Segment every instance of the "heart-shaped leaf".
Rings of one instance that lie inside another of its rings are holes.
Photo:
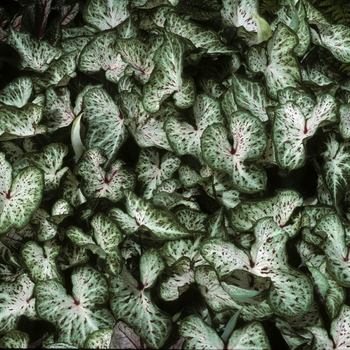
[[[0,340],[0,347],[4,349],[15,349],[13,348],[22,349],[26,349],[29,347],[29,343],[30,339],[28,334],[20,331],[18,330],[10,330],[12,331],[6,333]]]
[[[111,342],[111,338],[113,333],[113,329],[100,329],[88,335],[84,343],[84,348],[89,349],[105,349],[109,348]]]
[[[81,189],[84,195],[88,198],[106,198],[114,202],[118,201],[124,197],[123,190],[133,188],[135,184],[135,176],[133,172],[127,168],[121,160],[117,160],[113,163],[111,165],[108,171],[103,170],[101,166],[106,162],[106,158],[102,156],[102,153],[99,148],[93,148],[87,150],[80,159],[76,169],[76,173],[82,176],[83,180],[81,185]]]
[[[181,38],[174,34],[166,32],[163,44],[157,51],[154,57],[156,65],[148,81],[143,90],[143,103],[145,110],[151,113],[157,112],[160,108],[161,102],[168,96],[174,93],[174,97],[175,105],[180,108],[187,108],[193,105],[195,97],[194,81],[190,78],[182,78],[183,60],[187,48],[187,44]]]
[[[164,126],[167,136],[172,147],[178,155],[190,154],[197,158],[199,161],[203,162],[200,144],[201,137],[205,129],[210,125],[214,123],[225,123],[221,111],[219,102],[204,94],[199,94],[196,98],[195,102],[193,106],[194,126],[186,121],[182,121],[174,116],[170,116],[165,122]]]
[[[108,159],[104,167],[108,167],[119,149],[128,137],[128,131],[124,124],[124,118],[121,114],[117,106],[107,92],[101,88],[95,88],[90,90],[85,94],[83,102],[83,111],[84,109],[83,119],[87,124],[87,128],[84,140],[84,144],[87,148],[100,147],[104,152],[104,156]]]
[[[12,227],[19,229],[23,228],[29,221],[34,212],[36,211],[42,199],[44,184],[44,178],[42,173],[39,169],[32,167],[28,167],[23,170],[12,180],[12,170],[11,165],[7,162],[3,153],[0,153],[0,167],[1,171],[0,182],[0,233],[5,233]]]
[[[4,104],[8,106],[14,106],[12,107],[22,108],[26,104],[27,104],[32,94],[33,88],[33,84],[31,78],[24,76],[17,78],[3,88],[0,92],[0,105]]]
[[[114,316],[130,325],[136,334],[143,338],[147,345],[154,348],[161,348],[169,336],[171,331],[171,318],[158,309],[151,299],[150,291],[145,288],[142,284],[140,285],[124,267],[121,274],[111,277],[110,282],[111,306]],[[147,267],[156,255],[153,252],[144,258],[139,268],[144,271],[143,278],[144,281],[155,281],[161,271],[158,267],[155,271],[150,271]]]
[[[260,120],[246,112],[237,111],[233,114],[229,124],[229,131],[233,138],[233,145],[231,145],[227,138],[227,132],[223,124],[216,123],[208,126],[203,133],[201,140],[202,155],[206,163],[212,168],[226,172],[231,176],[232,182],[235,188],[240,191],[246,193],[258,192],[265,188],[267,179],[266,174],[262,167],[255,164],[246,164],[246,162],[261,157],[265,150],[267,141],[264,126]]]
[[[36,288],[37,311],[40,317],[45,320],[54,324],[58,332],[58,341],[73,345],[74,346],[82,347],[87,336],[97,330],[105,328],[113,328],[115,321],[113,317],[107,309],[100,306],[108,301],[108,292],[107,283],[102,274],[101,274],[89,266],[75,268],[72,273],[72,296],[68,295],[64,287],[59,283],[53,280],[37,283]]]
[[[30,279],[27,274],[22,274],[17,277],[16,282],[0,282],[0,297],[2,301],[0,304],[0,333],[3,334],[12,330],[16,329],[19,318],[23,315],[29,316],[35,314],[35,298],[33,298],[33,293],[35,284]]]

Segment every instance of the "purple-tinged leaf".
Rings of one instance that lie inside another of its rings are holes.
[[[146,349],[147,346],[143,342],[141,338],[137,335],[135,333],[132,328],[122,321],[118,321],[114,329],[111,340],[109,349]]]
[[[77,1],[75,4],[71,4],[62,6],[60,9],[60,19],[59,21],[61,26],[63,26],[67,25],[75,18],[79,11],[79,4]]]

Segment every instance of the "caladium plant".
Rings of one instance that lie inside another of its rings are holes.
[[[327,1],[318,4],[316,0],[179,0],[38,0],[22,1],[8,0],[0,10],[0,343],[1,347],[177,349],[340,349],[349,347],[350,229],[350,152],[349,23],[338,23]]]

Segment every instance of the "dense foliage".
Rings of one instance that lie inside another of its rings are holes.
[[[342,11],[331,1],[291,0],[116,0],[5,0],[0,15],[0,347],[171,349],[342,349],[350,347],[350,79],[350,30],[346,3]]]

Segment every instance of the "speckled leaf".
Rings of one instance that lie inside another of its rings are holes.
[[[266,112],[266,108],[268,104],[265,87],[259,83],[248,80],[238,75],[232,75],[232,88],[235,96],[235,100],[239,107],[249,111],[253,115],[258,118],[263,122],[269,120],[268,116]]]
[[[179,331],[180,335],[186,339],[183,345],[183,349],[208,349],[206,350],[215,349],[224,349],[224,344],[223,342],[215,331],[215,330],[208,326],[199,316],[191,315],[182,320],[180,324]]]
[[[221,14],[223,21],[225,25],[230,26],[238,27],[242,26],[248,31],[257,31],[257,23],[253,17],[253,13],[259,13],[259,5],[258,0],[250,0],[246,1],[234,0],[223,0],[223,6],[221,10]]]
[[[111,219],[101,213],[95,214],[90,223],[93,228],[93,233],[96,243],[100,247],[105,251],[106,255],[106,269],[108,273],[116,275],[121,272],[122,261],[122,257],[118,246],[122,239],[122,235],[118,228]]]
[[[331,215],[326,215],[321,218],[314,230],[317,235],[324,238],[321,247],[326,254],[327,268],[328,272],[336,279],[339,284],[346,287],[350,287],[350,262],[349,255],[350,249],[346,245],[344,228],[340,219],[336,214],[329,214]]]
[[[50,220],[50,215],[44,209],[40,208],[38,208],[31,218],[31,223],[35,224],[36,226],[36,238],[41,242],[43,242],[51,239],[55,237],[58,231],[58,227],[57,226],[54,222]]]
[[[41,120],[42,116],[42,107],[34,104],[28,103],[22,109],[18,109],[15,107],[10,106],[6,106],[0,107],[0,140],[9,140],[24,137],[33,136],[38,134],[42,134],[46,132],[46,127],[42,125],[38,125]]]
[[[336,103],[334,98],[329,95],[321,95],[318,99],[312,113],[304,115],[302,110],[294,103],[289,101],[275,109],[275,117],[273,127],[273,141],[278,163],[281,168],[286,168],[290,170],[302,167],[305,163],[307,154],[303,143],[309,138],[313,136],[320,125],[336,121]]]
[[[350,104],[341,104],[339,107],[339,132],[343,139],[348,140],[350,139]]]
[[[262,218],[270,216],[274,218],[275,222],[281,227],[284,227],[288,222],[293,212],[297,207],[301,207],[303,203],[303,199],[300,194],[293,190],[280,190],[272,197],[260,200],[247,200],[243,202],[230,211],[230,220],[234,228],[244,231],[250,231],[257,221]]]
[[[219,102],[205,94],[201,94],[196,97],[193,107],[194,121],[194,126],[187,122],[179,119],[174,116],[170,116],[163,125],[170,143],[173,148],[178,155],[190,154],[197,158],[199,161],[203,162],[200,140],[205,128],[214,123],[224,123],[224,119],[221,113]]]
[[[65,87],[59,88],[55,88],[51,87],[46,90],[45,98],[46,96],[46,102],[45,106],[43,110],[43,122],[47,127],[49,133],[56,131],[56,130],[67,126],[71,124],[75,118],[75,114],[73,113],[70,96],[70,90]]]
[[[171,317],[162,312],[151,300],[150,291],[139,285],[139,284],[124,267],[122,273],[117,276],[110,277],[110,293],[111,299],[110,303],[114,316],[130,325],[136,334],[143,338],[147,345],[153,348],[162,348],[171,331]]]
[[[338,350],[350,348],[350,322],[349,324],[350,316],[350,307],[347,305],[343,305],[337,318],[332,321],[330,329],[330,334],[333,339],[333,349],[338,349]]]
[[[140,337],[136,335],[132,328],[123,322],[119,320],[116,325],[111,339],[110,348],[113,349],[143,349],[147,347],[142,341]]]
[[[86,74],[90,75],[99,72],[101,69],[105,71],[106,79],[112,82],[117,83],[124,74],[124,71],[128,64],[124,62],[122,58],[115,49],[116,42],[118,38],[117,33],[113,31],[109,31],[98,35],[94,38],[85,46],[80,55],[78,65],[79,70]]]
[[[329,337],[328,332],[323,328],[319,326],[307,326],[309,327],[304,327],[312,333],[314,342],[313,343],[313,348],[319,350],[324,349],[338,349],[334,345],[335,345]]]
[[[76,177],[70,169],[68,169],[66,173],[64,175],[61,180],[61,187],[63,190],[63,199],[67,200],[73,207],[76,207],[80,205],[85,202],[86,202],[86,199],[82,193],[80,187],[80,183]]]
[[[16,282],[1,282],[0,285],[0,335],[13,330],[18,327],[17,326],[19,318],[23,315],[35,314],[35,298],[33,298],[33,293],[35,284],[30,279],[27,274],[22,274],[17,277]]]
[[[0,347],[4,349],[27,349],[29,348],[29,344],[30,338],[28,334],[18,330],[11,330],[3,336],[0,340]]]
[[[14,29],[10,28],[10,32],[7,38],[7,43],[11,46],[17,51],[21,58],[21,68],[28,68],[37,72],[45,72],[49,68],[49,64],[55,59],[59,58],[61,54],[61,50],[57,48],[50,45],[47,41],[43,40],[39,41],[39,40],[33,37],[28,33],[12,30]]]
[[[56,259],[60,252],[60,246],[56,242],[51,240],[44,243],[43,247],[33,241],[29,241],[25,243],[22,247],[21,251],[21,255],[28,270],[31,278],[36,284],[38,281],[55,280],[63,284],[63,279],[61,274],[58,268],[56,263]]]
[[[141,255],[140,262],[140,281],[145,289],[151,288],[155,284],[158,277],[162,272],[166,266],[164,260],[155,248],[151,248]]]
[[[83,15],[85,21],[94,27],[102,31],[114,28],[124,21],[129,17],[128,4],[128,0],[90,0],[85,6]]]
[[[137,231],[139,227],[135,221],[134,218],[130,217],[128,214],[124,213],[121,209],[117,208],[112,208],[109,212],[108,216],[115,222],[116,222],[118,226],[126,235],[130,235],[136,231]]]
[[[199,210],[195,210],[190,208],[182,207],[184,208],[179,208],[175,210],[175,214],[178,219],[189,231],[200,232],[204,233],[206,232],[206,228],[204,224],[204,222],[207,218],[209,216],[205,213]]]
[[[199,25],[191,21],[182,18],[176,13],[171,11],[166,14],[166,21],[165,28],[174,33],[178,35],[191,41],[197,49],[200,48],[205,49],[205,54],[213,54],[217,55],[219,54],[228,55],[232,54],[234,50],[221,42],[217,33],[213,30]]]
[[[172,153],[168,152],[163,155],[161,160],[159,154],[155,148],[145,148],[141,150],[137,164],[135,170],[138,175],[138,179],[142,185],[143,198],[150,199],[153,195],[154,190],[165,180],[171,178],[174,172],[177,170],[181,163],[180,159]]]
[[[81,190],[85,197],[90,198],[106,198],[115,203],[124,197],[123,190],[126,189],[132,189],[135,184],[136,177],[132,171],[125,167],[124,163],[120,160],[116,160],[110,167],[108,171],[102,169],[101,165],[106,162],[106,158],[102,157],[102,152],[97,148],[93,148],[86,151],[80,159],[76,169],[76,173],[82,176],[83,180],[81,184]]]
[[[328,139],[325,145],[327,149],[322,154],[324,161],[322,171],[323,169],[323,177],[334,202],[334,205],[337,206],[344,196],[346,192],[350,187],[350,153],[350,142],[338,142],[333,133]]]
[[[190,235],[189,231],[181,224],[180,224],[176,218],[171,212],[159,209],[155,209],[151,203],[143,199],[138,197],[130,191],[125,191],[126,197],[126,209],[129,215],[133,217],[138,227],[144,226],[149,229],[153,237],[161,240],[164,239],[168,240],[175,239],[184,238]]]
[[[3,88],[0,92],[0,105],[4,104],[10,106],[21,108],[28,102],[32,94],[33,89],[33,85],[32,81],[30,77],[23,76],[15,79]]]
[[[269,40],[267,46],[267,51],[262,47],[251,47],[247,55],[249,69],[250,68],[254,73],[263,72],[266,80],[266,86],[271,97],[276,99],[278,91],[288,87],[299,87],[301,80],[301,76],[297,59],[294,56],[293,51],[298,42],[298,39],[294,31],[281,22],[280,21],[273,35]]]
[[[128,131],[124,124],[124,119],[117,106],[107,92],[101,88],[96,88],[88,91],[84,97],[83,108],[84,112],[83,119],[87,124],[87,128],[84,140],[84,145],[88,148],[99,147],[104,151],[104,155],[107,159],[106,167],[109,165],[119,149],[128,137]]]
[[[266,333],[261,323],[253,322],[238,329],[233,332],[229,339],[227,347],[229,349],[265,349],[269,350],[271,347]]]
[[[350,63],[350,53],[349,42],[350,30],[348,26],[343,24],[327,24],[317,23],[317,32],[313,29],[311,29],[312,37],[316,44],[320,45],[330,50],[333,55],[340,61],[344,63]]]
[[[42,198],[44,183],[43,174],[38,168],[28,167],[23,170],[16,176],[11,185],[12,177],[12,170],[10,164],[6,161],[3,153],[0,153],[0,167],[1,171],[0,182],[0,233],[5,233],[12,227],[19,229],[23,228],[29,221],[34,212],[37,210]]]
[[[187,46],[186,43],[179,37],[171,33],[165,32],[165,36],[163,44],[157,51],[154,57],[156,64],[148,82],[144,87],[143,94],[143,103],[145,110],[151,113],[157,112],[160,108],[161,102],[167,97],[176,92],[174,97],[176,106],[180,108],[188,108],[193,104],[195,96],[195,88],[193,80],[188,78],[182,79],[183,59]]]
[[[105,328],[113,328],[115,321],[113,317],[108,310],[99,305],[106,303],[108,299],[108,292],[107,283],[102,274],[90,267],[89,266],[75,268],[72,273],[72,296],[68,295],[65,289],[60,283],[53,281],[38,282],[36,286],[36,290],[37,312],[42,319],[54,324],[57,330],[59,342],[64,342],[75,346],[82,347],[87,336],[97,330]]]
[[[191,260],[186,257],[179,259],[174,265],[165,269],[161,277],[159,290],[160,296],[163,300],[168,301],[173,301],[178,299],[182,293],[184,293],[189,288],[191,284],[195,282],[194,276],[194,272],[191,266]]]
[[[59,143],[52,143],[48,145],[43,147],[40,151],[36,152],[29,152],[20,157],[13,165],[15,171],[17,172],[29,166],[32,166],[42,170],[44,174],[45,184],[45,190],[50,191],[56,189],[59,185],[61,179],[64,174],[68,168],[66,167],[62,168],[63,162],[64,157],[68,154],[68,148],[66,145]]]
[[[139,147],[143,148],[155,146],[172,152],[173,150],[168,141],[163,125],[167,115],[173,113],[173,108],[165,106],[161,106],[160,110],[156,113],[151,115],[151,114],[145,111],[142,102],[142,96],[138,94],[135,90],[130,92],[124,91],[118,96],[120,97],[123,111],[127,117],[125,123],[128,129],[134,138]]]
[[[89,261],[89,257],[85,249],[79,247],[72,243],[72,242],[69,241],[62,245],[62,250],[60,255],[57,260],[59,266],[61,270],[66,270],[71,268],[74,267],[82,265],[88,262]]]
[[[231,176],[234,187],[241,192],[248,193],[253,193],[265,189],[267,179],[266,174],[261,166],[254,164],[245,164],[246,161],[253,160],[262,156],[266,148],[267,140],[264,127],[261,121],[247,112],[238,111],[233,114],[229,124],[229,131],[233,138],[233,145],[231,145],[227,138],[227,132],[225,128],[222,124],[215,123],[207,127],[202,135],[201,142],[202,154],[205,161],[209,166],[216,170],[220,170],[226,172]]]
[[[113,329],[100,329],[88,335],[84,343],[84,348],[89,349],[108,349],[110,348],[111,338],[113,334]]]
[[[223,288],[218,278],[217,274],[213,268],[207,265],[203,265],[197,267],[194,274],[195,280],[200,291],[205,301],[213,311],[218,312],[224,311],[228,309],[232,309],[236,310],[241,307],[236,302]]]

